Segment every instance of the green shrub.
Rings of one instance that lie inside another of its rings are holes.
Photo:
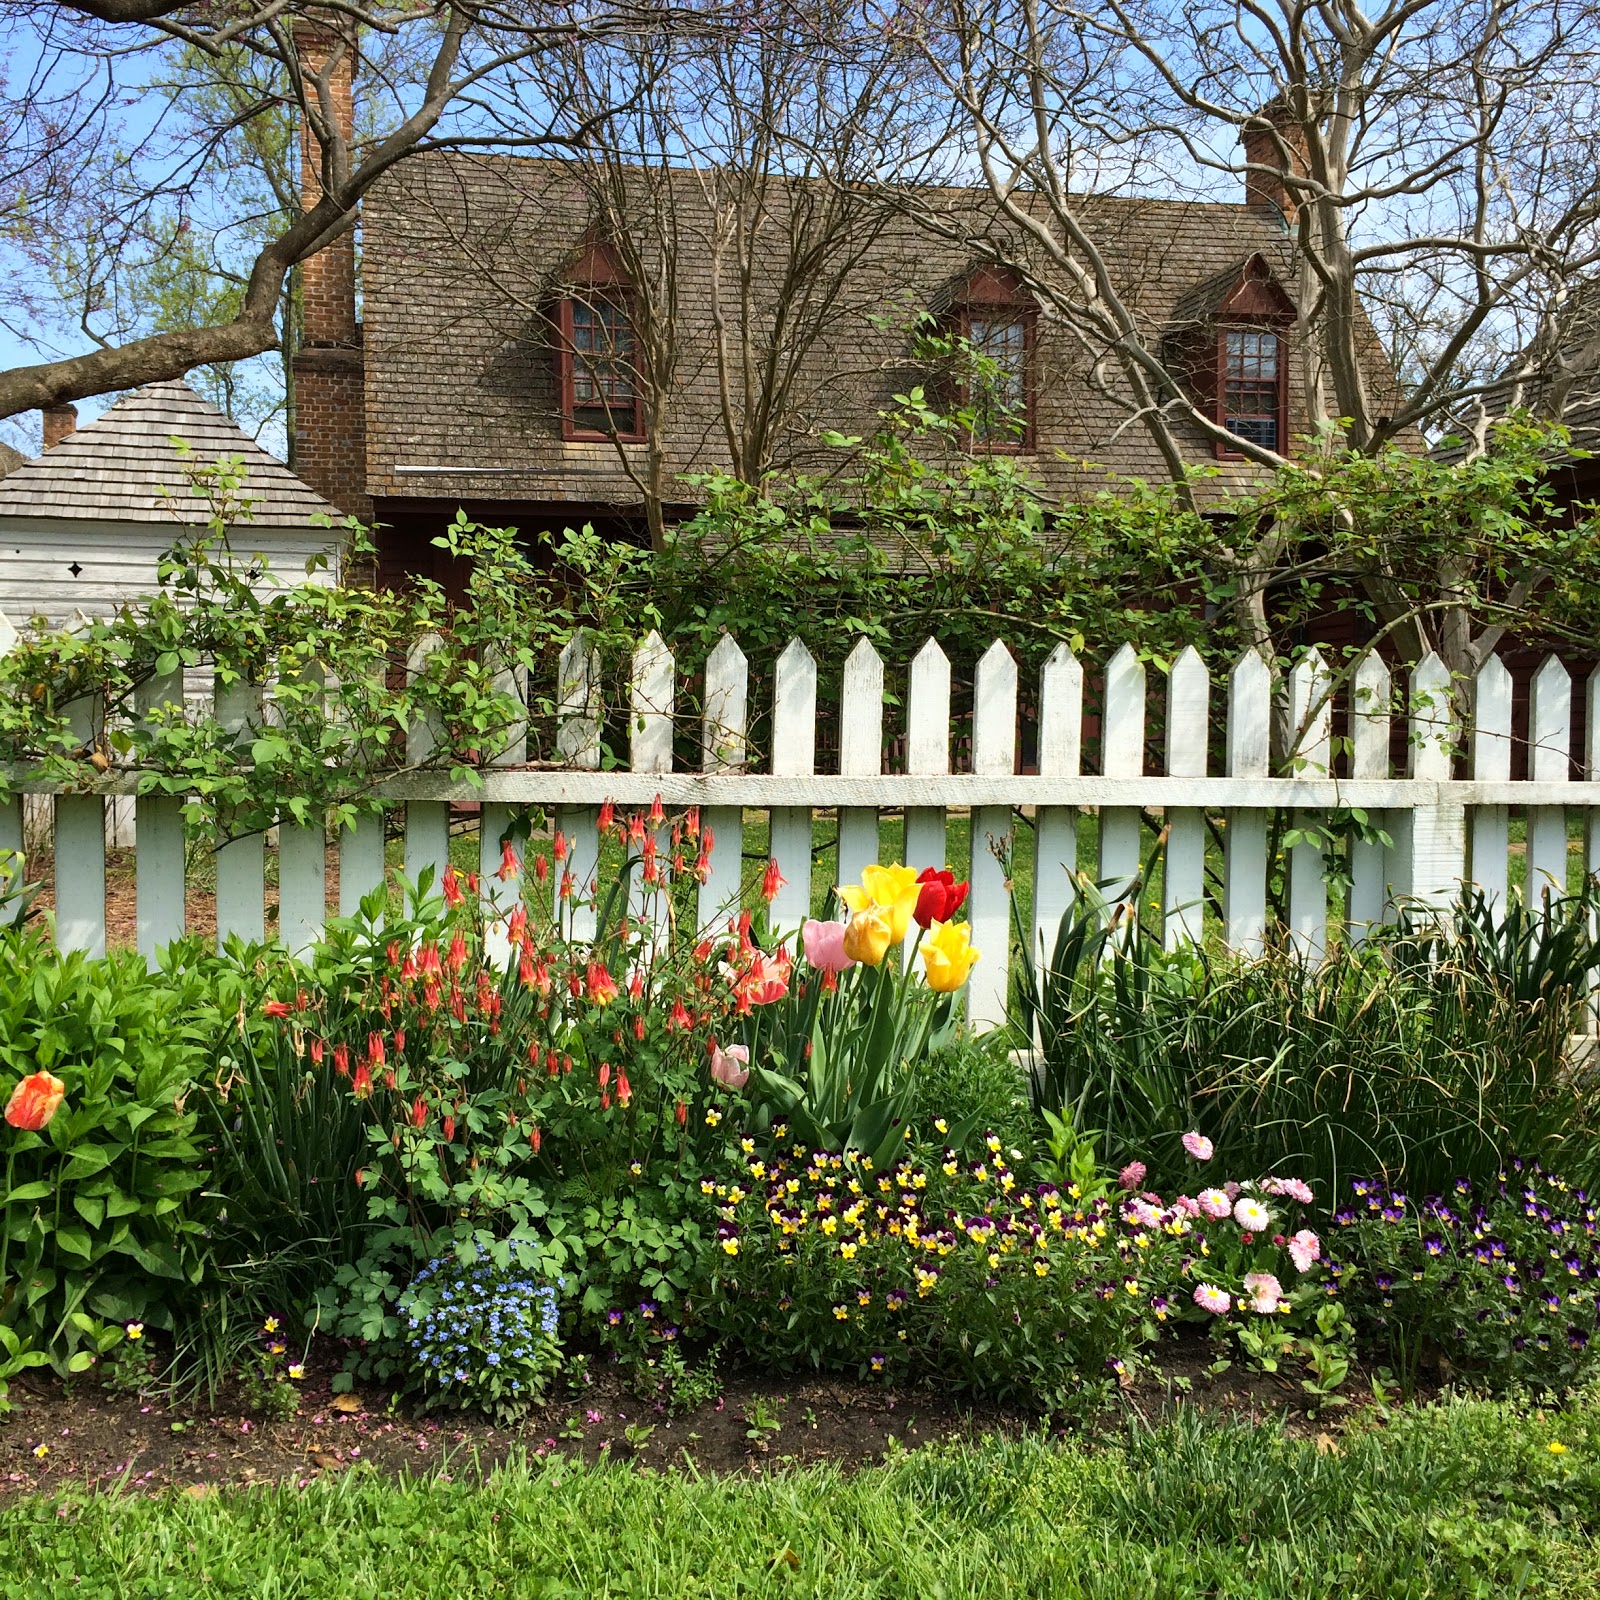
[[[45,1070],[65,1083],[65,1097],[50,1122],[38,1133],[0,1126],[6,1187],[0,1208],[0,1323],[46,1352],[61,1369],[82,1370],[102,1341],[94,1318],[172,1328],[174,1299],[200,1280],[206,1260],[205,1227],[212,1207],[200,1195],[207,1176],[204,1151],[196,1140],[196,1090],[207,1064],[182,991],[132,953],[95,961],[80,953],[59,954],[37,933],[14,931],[0,940],[0,1097],[25,1075]]]

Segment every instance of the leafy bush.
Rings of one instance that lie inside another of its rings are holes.
[[[164,1330],[173,1327],[173,1300],[201,1278],[205,1262],[204,1152],[196,1141],[195,1091],[206,1064],[183,990],[132,953],[94,961],[78,952],[60,954],[38,933],[12,930],[0,940],[0,1098],[25,1076],[46,1071],[65,1085],[59,1108],[41,1130],[0,1127],[6,1190],[0,1201],[0,1321],[19,1341],[31,1342],[63,1370],[83,1370],[108,1337],[94,1319],[139,1320]]]
[[[1419,1201],[1375,1181],[1355,1180],[1351,1203],[1335,1214],[1340,1261],[1331,1266],[1363,1341],[1393,1363],[1409,1385],[1424,1366],[1437,1366],[1441,1376],[1458,1372],[1497,1391],[1521,1385],[1560,1390],[1581,1382],[1594,1371],[1594,1345],[1600,1334],[1600,1213],[1588,1196],[1531,1162],[1515,1160],[1492,1185],[1475,1185],[1464,1179]]]
[[[1297,1172],[1330,1193],[1362,1174],[1379,1173],[1420,1190],[1441,1189],[1459,1175],[1490,1179],[1513,1152],[1563,1164],[1585,1179],[1600,1156],[1600,1078],[1569,1072],[1564,1058],[1596,952],[1578,905],[1558,902],[1531,915],[1517,907],[1497,919],[1470,903],[1443,931],[1410,922],[1316,965],[1290,947],[1251,960],[1192,948],[1164,951],[1156,931],[1089,891],[1064,921],[1052,957],[1020,1019],[1042,1039],[1034,1096],[1039,1109],[1067,1112],[1078,1127],[1098,1129],[1112,1160],[1146,1159],[1160,1183],[1179,1178],[1184,1163],[1174,1129],[1204,1126],[1231,1170]]]
[[[422,1390],[424,1409],[442,1406],[485,1411],[503,1421],[515,1420],[540,1398],[561,1364],[556,1288],[519,1268],[506,1269],[475,1253],[465,1260],[453,1253],[430,1263],[417,1274],[399,1302],[411,1382]]]

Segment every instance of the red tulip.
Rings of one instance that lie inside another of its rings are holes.
[[[48,1072],[40,1070],[22,1078],[9,1097],[4,1114],[6,1123],[23,1131],[41,1131],[50,1122],[64,1099],[65,1083]]]
[[[916,880],[922,886],[913,915],[919,926],[926,930],[936,921],[949,921],[966,900],[969,890],[969,882],[956,883],[952,871],[947,868],[924,868]]]

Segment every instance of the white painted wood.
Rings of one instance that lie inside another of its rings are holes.
[[[253,944],[265,940],[264,903],[265,890],[264,835],[258,831],[232,839],[218,848],[215,855],[217,936],[219,950],[232,936]],[[262,687],[239,680],[227,685],[219,681],[216,687],[216,715],[225,732],[232,736],[246,760],[250,742],[263,723]]]
[[[1459,799],[1441,798],[1437,804],[1420,804],[1401,814],[1395,833],[1396,845],[1394,892],[1409,899],[1413,909],[1438,911],[1447,909],[1459,893],[1465,870],[1465,808]],[[1436,653],[1430,652],[1412,672],[1409,687],[1408,773],[1415,780],[1445,783],[1450,779],[1457,733],[1451,673]]]
[[[1366,655],[1358,665],[1353,678],[1350,718],[1351,774],[1354,779],[1387,779],[1390,772],[1390,748],[1392,677],[1388,666],[1375,651]],[[1363,942],[1369,930],[1383,921],[1387,899],[1387,856],[1382,844],[1357,840],[1351,842],[1351,880],[1347,912],[1349,934],[1354,945]],[[1373,827],[1388,831],[1387,813],[1370,811],[1367,819]]]
[[[442,802],[415,800],[406,802],[404,872],[414,885],[431,869],[432,893],[437,894],[449,861],[449,806]],[[444,731],[434,715],[419,716],[407,729],[406,762],[410,768],[424,768],[444,753]],[[407,683],[414,682],[425,672],[428,659],[442,642],[437,635],[427,635],[417,641],[407,656]]]
[[[1570,739],[1572,688],[1569,672],[1553,654],[1544,661],[1534,676],[1530,693],[1529,777],[1535,782],[1564,783],[1570,776]],[[1527,830],[1527,895],[1530,904],[1537,904],[1546,896],[1562,896],[1567,892],[1568,855],[1565,808],[1540,806],[1529,808]]]
[[[1293,827],[1302,836],[1289,848],[1289,932],[1301,953],[1312,962],[1321,962],[1326,952],[1327,891],[1321,833],[1323,818],[1317,811],[1301,808],[1293,813]],[[1331,679],[1319,651],[1312,651],[1292,669],[1289,677],[1290,717],[1293,743],[1287,764],[1291,773],[1324,776],[1329,772],[1331,744]]]
[[[1130,777],[1142,774],[1144,753],[1146,672],[1132,644],[1124,644],[1107,664],[1102,725],[1102,772],[1109,777]],[[1132,807],[1110,807],[1100,811],[1099,878],[1109,899],[1125,898],[1141,866],[1139,809]]]
[[[840,769],[841,775],[878,777],[882,771],[883,743],[884,668],[880,656],[869,640],[862,636],[853,647],[845,663],[841,696],[840,739]],[[863,869],[877,861],[879,852],[879,817],[875,807],[843,807],[838,812],[838,885],[859,883]],[[842,905],[830,901],[826,915],[845,914]]]
[[[980,807],[971,813],[970,938],[981,954],[967,985],[967,1011],[970,1022],[979,1029],[1001,1026],[1007,1018],[1011,916],[1010,860],[1013,837],[1011,807]],[[996,640],[979,660],[974,677],[973,772],[994,777],[1008,777],[1015,773],[1018,678],[1015,660],[1004,644]]]
[[[676,673],[675,657],[654,629],[633,655],[632,676],[630,765],[634,772],[664,773],[672,771]],[[630,868],[629,908],[646,942],[654,948],[667,936],[668,910],[664,889],[665,875],[656,884],[646,884],[641,864]],[[663,829],[654,835],[661,866],[665,867]]]
[[[511,823],[512,808],[499,803],[484,801],[480,814],[479,884],[486,911],[485,954],[487,961],[502,968],[510,961],[511,948],[505,926],[522,894],[522,864],[525,852],[523,839],[509,840],[513,861],[511,873],[502,877],[503,853],[500,841]],[[491,681],[495,692],[515,702],[514,719],[498,741],[499,747],[488,759],[491,768],[519,767],[527,760],[527,672],[521,665],[504,666],[502,657],[495,661]]]
[[[327,834],[324,816],[318,811],[304,824],[295,823],[289,816],[280,814],[278,833],[279,877],[278,939],[292,955],[302,955],[322,938],[326,917],[327,889]],[[311,662],[297,676],[309,686],[320,686],[324,678],[320,665]]]
[[[159,952],[172,941],[182,937],[186,928],[186,846],[181,797],[150,794],[136,799],[136,945],[152,971],[158,964]],[[149,678],[136,692],[136,710],[141,716],[168,719],[184,705],[181,669]]]
[[[1205,840],[1205,813],[1195,807],[1176,807],[1166,813],[1167,842],[1163,876],[1163,929],[1166,948],[1173,949],[1183,942],[1199,942],[1203,931]],[[1168,683],[1166,767],[1170,776],[1202,778],[1206,775],[1210,685],[1209,671],[1192,645],[1184,650],[1172,667]]]
[[[918,778],[947,774],[950,769],[950,720],[951,672],[949,660],[936,640],[929,638],[912,661],[909,675],[906,732],[906,763],[908,776]],[[918,802],[905,810],[905,864],[920,870],[928,867],[941,868],[947,863],[946,816],[944,807],[922,803],[923,784],[907,783],[904,793]]]
[[[1227,944],[1243,954],[1258,955],[1264,947],[1266,920],[1267,811],[1259,806],[1237,806],[1229,812],[1225,838],[1224,917]],[[1258,653],[1249,650],[1230,672],[1227,735],[1227,773],[1232,778],[1262,778],[1269,772],[1272,680],[1270,668]]]
[[[610,797],[609,790],[584,804],[561,805],[554,813],[554,830],[561,835],[568,849],[567,860],[554,866],[552,887],[560,928],[567,938],[583,944],[595,939],[597,922],[596,897],[599,887],[600,840],[597,829],[598,803]],[[562,760],[578,771],[598,772],[601,756],[600,661],[586,630],[576,630],[563,649],[558,662],[556,748]],[[571,879],[572,895],[562,899],[563,880]]]
[[[732,636],[724,634],[707,659],[702,738],[702,772],[729,773],[742,771],[748,758],[748,700],[749,670],[747,658]],[[719,806],[702,812],[701,824],[711,837],[706,878],[699,888],[697,916],[700,931],[721,927],[737,913],[741,891],[743,830],[743,811],[737,807]]]
[[[1511,771],[1513,686],[1510,673],[1497,655],[1491,655],[1478,672],[1475,684],[1470,759],[1472,776],[1478,780],[1509,781]],[[1494,908],[1503,908],[1508,891],[1509,811],[1505,805],[1473,807],[1470,818],[1470,878]]]
[[[775,672],[771,770],[775,776],[809,775],[814,772],[817,680],[816,662],[801,640],[793,639],[778,659]],[[769,909],[770,926],[786,939],[794,935],[811,912],[812,814],[808,807],[779,807],[770,812],[770,854],[784,880]]]
[[[1072,807],[1043,805],[1036,808],[1033,931],[1033,957],[1042,972],[1052,960],[1061,924],[1076,899],[1078,811]],[[1048,778],[1077,777],[1080,771],[1082,738],[1083,671],[1074,653],[1063,643],[1056,646],[1041,672],[1038,754],[1039,775]]]
[[[358,914],[361,900],[385,882],[385,845],[383,816],[378,814],[363,816],[354,827],[342,826],[339,836],[339,916],[349,918]]]
[[[1593,783],[1600,779],[1600,666],[1590,673],[1586,685],[1585,754],[1584,772],[1585,781]],[[1600,808],[1592,805],[1587,810],[1585,833],[1585,872],[1590,878],[1600,874]]]

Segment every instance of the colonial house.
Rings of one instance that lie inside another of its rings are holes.
[[[918,216],[881,206],[840,219],[816,184],[768,180],[754,205],[725,175],[692,168],[595,170],[548,159],[436,152],[401,163],[366,199],[361,222],[360,321],[354,246],[348,236],[304,264],[304,340],[296,363],[296,470],[328,500],[377,524],[379,581],[449,574],[433,541],[459,508],[477,520],[533,533],[588,523],[617,536],[642,537],[653,516],[669,523],[695,506],[694,475],[728,469],[742,451],[746,478],[768,469],[825,473],[838,465],[822,434],[871,435],[895,395],[941,378],[922,357],[926,332],[960,334],[994,363],[1009,425],[986,430],[971,446],[1015,454],[1050,494],[1080,496],[1117,477],[1163,478],[1168,470],[1149,434],[1112,392],[1104,349],[1031,293],[1000,248],[985,247],[989,197],[972,190],[917,190]],[[1305,365],[1287,194],[1254,174],[1237,204],[1103,197],[1083,202],[1121,297],[1209,414],[1236,431],[1286,453],[1307,429]],[[1191,423],[1177,423],[1184,456],[1216,468],[1219,490],[1255,472]]]

